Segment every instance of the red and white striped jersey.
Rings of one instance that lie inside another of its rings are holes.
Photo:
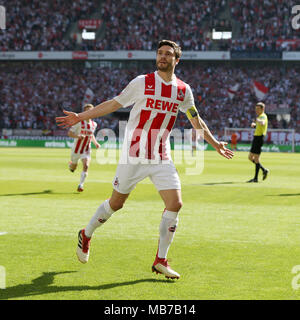
[[[127,157],[154,160],[167,160],[171,160],[170,149],[169,136],[175,122],[179,110],[185,113],[189,109],[195,105],[193,95],[190,86],[179,79],[174,75],[172,81],[166,82],[162,79],[157,72],[145,75],[141,75],[132,80],[122,92],[114,99],[121,104],[124,108],[133,105],[126,128],[122,154],[122,158]]]
[[[78,139],[76,138],[74,139],[74,143],[71,151],[77,154],[89,153],[91,148],[91,143],[92,137],[96,129],[97,125],[97,123],[91,120],[87,121],[86,120],[78,123],[71,127],[71,131],[75,134],[77,135],[81,134],[86,136],[82,139]]]

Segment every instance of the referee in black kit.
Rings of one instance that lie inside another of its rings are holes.
[[[262,169],[263,175],[263,180],[266,180],[269,170],[263,167],[259,161],[261,150],[264,140],[264,136],[266,135],[268,127],[268,118],[265,112],[265,104],[262,102],[258,102],[255,107],[256,115],[257,115],[256,122],[252,122],[251,125],[252,128],[255,128],[254,137],[252,143],[251,149],[248,156],[248,159],[255,164],[255,174],[254,178],[246,182],[253,183],[251,182],[258,183],[258,174],[260,169]]]

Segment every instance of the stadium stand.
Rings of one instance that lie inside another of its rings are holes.
[[[95,0],[77,0],[73,1],[69,0],[61,1],[56,0],[43,2],[36,0],[9,0],[4,3],[7,14],[7,20],[6,24],[9,31],[4,33],[0,34],[0,50],[5,51],[14,50],[12,51],[59,50],[73,50],[76,45],[76,41],[71,37],[67,37],[70,26],[77,21],[91,16],[99,6],[99,1]]]
[[[57,129],[54,118],[61,113],[62,108],[79,112],[86,89],[90,88],[94,93],[95,97],[92,103],[97,104],[105,100],[110,99],[117,95],[131,79],[140,74],[153,71],[154,67],[152,62],[126,66],[125,62],[122,68],[115,66],[85,68],[84,62],[18,62],[0,64],[0,128],[23,129],[38,129],[50,131],[55,134]],[[283,120],[278,122],[275,117],[271,118],[270,128],[295,128],[299,131],[300,127],[297,123],[299,115],[300,103],[300,94],[298,89],[300,85],[300,67],[280,65],[276,67],[270,62],[269,64],[247,63],[247,68],[244,63],[236,64],[206,63],[182,61],[177,68],[177,76],[190,84],[193,89],[197,107],[201,116],[208,122],[215,133],[222,132],[224,127],[228,126],[239,127],[248,127],[255,115],[253,111],[253,104],[257,101],[252,84],[253,80],[262,82],[270,89],[264,100],[267,107],[285,103],[290,107],[291,121],[287,123]],[[107,126],[115,130],[117,125],[117,117],[98,119],[100,127]],[[191,126],[183,114],[178,117],[176,127],[187,128]],[[227,90],[235,83],[239,83],[239,88],[232,100]]]
[[[292,0],[270,0],[259,3],[253,0],[211,0],[199,1],[191,0],[183,1],[158,0],[154,2],[133,0],[121,0],[117,2],[110,0],[102,1],[98,0],[50,1],[41,2],[36,0],[12,0],[4,2],[7,12],[7,25],[10,31],[0,35],[0,51],[46,50],[154,50],[158,40],[162,38],[168,38],[179,42],[183,49],[193,51],[224,50],[279,51],[300,50],[299,32],[290,28]],[[97,31],[95,40],[83,40],[80,36],[79,20],[86,19],[99,19],[100,23]],[[232,41],[212,41],[212,28],[217,25],[228,25],[232,30]]]
[[[236,31],[233,35],[233,39],[231,47],[232,50],[256,50],[260,51],[265,50],[269,51],[274,50],[284,51],[295,50],[300,50],[299,32],[290,27],[291,19],[291,9],[295,3],[291,0],[281,0],[275,1],[271,0],[260,2],[252,0],[240,0],[236,1],[230,0],[228,4],[230,8],[231,18],[237,26]]]

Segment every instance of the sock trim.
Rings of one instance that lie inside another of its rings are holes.
[[[178,213],[179,212],[175,212],[166,210],[164,211],[162,216],[165,218],[174,220],[177,219]]]
[[[104,201],[104,207],[105,209],[108,214],[113,214],[115,211],[111,208],[109,203],[109,199],[108,199]]]

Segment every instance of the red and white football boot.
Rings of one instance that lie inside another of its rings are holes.
[[[176,271],[172,270],[169,264],[167,259],[159,258],[157,254],[154,262],[152,266],[152,272],[161,273],[159,274],[164,274],[166,278],[171,279],[179,279],[180,277],[180,273],[179,275]]]
[[[82,263],[87,263],[89,258],[89,252],[90,242],[91,238],[86,237],[85,234],[85,230],[83,229],[79,231],[78,236],[78,244],[76,253],[77,253],[78,260]]]

